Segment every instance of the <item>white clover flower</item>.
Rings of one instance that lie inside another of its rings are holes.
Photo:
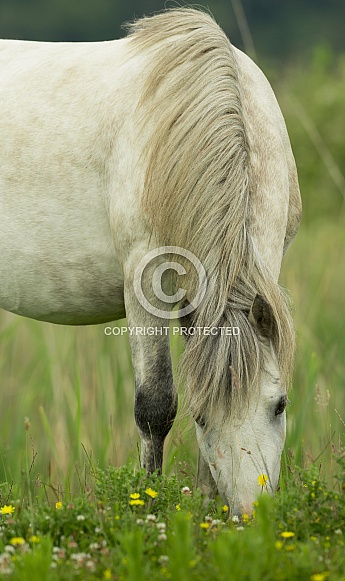
[[[96,567],[95,564],[92,560],[88,560],[85,564],[86,568],[91,571],[94,572]]]
[[[11,574],[13,570],[13,567],[10,555],[6,553],[2,553],[1,555],[0,553],[0,573],[7,575]]]
[[[86,561],[90,561],[91,559],[91,555],[87,553],[81,552],[83,553],[75,553],[71,555],[71,559],[75,561],[77,566],[81,567]]]
[[[95,542],[89,545],[90,550],[97,550],[102,546],[99,543]]]
[[[161,532],[165,532],[166,528],[166,524],[164,522],[160,522],[156,524],[157,529],[161,531]]]
[[[139,525],[143,525],[144,523],[143,519],[140,518],[136,520],[136,524]]]
[[[85,516],[83,515],[77,515],[77,521],[83,521],[85,520]]]
[[[150,515],[147,515],[146,520],[148,522],[152,522],[156,521],[156,516],[152,514],[148,514]]]
[[[165,533],[161,533],[160,535],[159,533],[158,540],[159,541],[166,541],[167,539],[167,535]]]
[[[237,515],[233,515],[232,518],[232,522],[237,523],[239,522],[239,517]]]
[[[182,493],[190,496],[192,494],[190,488],[188,486],[184,486],[181,490]]]
[[[207,523],[211,523],[213,519],[210,515],[206,515],[204,518],[205,522]]]

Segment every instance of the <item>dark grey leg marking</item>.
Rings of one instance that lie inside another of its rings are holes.
[[[158,361],[156,365],[156,373],[152,370],[149,381],[144,385],[136,385],[135,404],[135,419],[142,439],[141,462],[142,466],[146,468],[147,472],[151,473],[157,470],[161,473],[162,468],[164,440],[171,428],[176,415],[178,399],[172,376],[170,357],[168,361]]]

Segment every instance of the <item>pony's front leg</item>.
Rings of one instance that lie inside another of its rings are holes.
[[[135,383],[135,419],[141,439],[141,465],[146,469],[147,473],[151,473],[157,469],[160,473],[162,469],[164,440],[171,428],[176,415],[177,407],[177,392],[174,385],[172,371],[169,343],[169,321],[152,315],[143,308],[136,297],[131,279],[125,282],[125,297],[126,313]]]

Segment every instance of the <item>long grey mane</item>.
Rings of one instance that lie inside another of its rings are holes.
[[[284,293],[270,275],[256,251],[248,227],[248,211],[250,204],[250,161],[237,67],[233,48],[224,33],[209,15],[193,9],[175,9],[138,21],[129,26],[133,50],[148,55],[146,67],[142,74],[145,78],[144,90],[138,109],[142,127],[153,126],[146,148],[147,166],[142,207],[160,244],[180,246],[194,252],[207,271],[208,289],[203,302],[190,317],[195,326],[239,326],[239,337],[220,336],[195,336],[188,339],[181,363],[181,371],[188,389],[189,401],[197,417],[207,410],[207,417],[221,405],[226,409],[234,399],[248,397],[256,386],[265,364],[263,343],[247,317],[256,294],[262,295],[271,307],[275,319],[273,342],[282,382],[289,383],[294,351],[294,328]],[[186,287],[189,300],[193,299],[196,281],[191,272]]]

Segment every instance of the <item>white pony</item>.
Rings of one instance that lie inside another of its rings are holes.
[[[196,276],[184,255],[184,300],[181,318],[186,329],[239,328],[237,337],[221,333],[188,333],[181,369],[200,448],[199,485],[215,486],[235,512],[249,512],[259,490],[258,475],[267,476],[266,490],[276,490],[285,435],[285,408],[294,348],[294,330],[286,301],[277,282],[282,258],[297,231],[302,211],[295,164],[282,115],[268,81],[253,62],[233,46],[209,15],[192,9],[177,9],[135,22],[124,40],[94,43],[50,43],[0,40],[0,306],[6,310],[43,321],[73,325],[104,323],[127,316],[128,326],[141,328],[130,337],[136,391],[135,417],[142,441],[142,463],[149,472],[161,468],[164,440],[176,415],[177,397],[172,375],[168,334],[161,331],[170,324],[163,308],[165,292],[153,292],[154,262],[142,271],[141,288],[152,308],[147,310],[138,297],[138,264],[160,245],[182,248],[200,261],[207,278],[202,300],[195,304]],[[169,309],[180,299],[175,279],[162,276]],[[154,329],[154,333],[141,332],[146,328]]]

